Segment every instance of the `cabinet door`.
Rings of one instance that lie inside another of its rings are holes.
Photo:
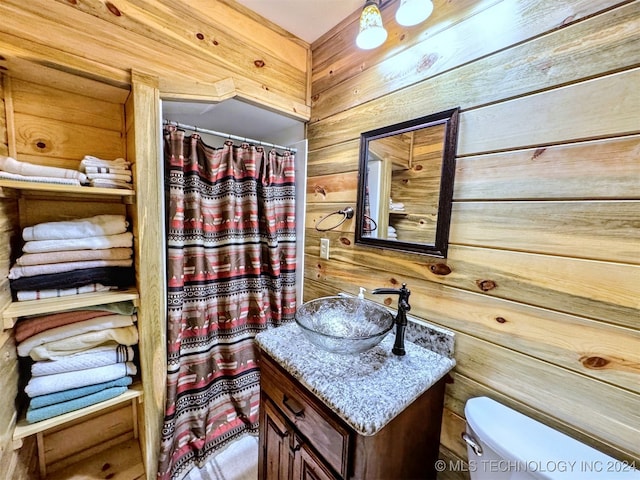
[[[332,473],[303,441],[301,438],[294,434],[292,450],[295,452],[292,463],[292,472],[291,480],[338,480],[339,478]]]
[[[260,420],[259,478],[266,480],[288,480],[289,476],[290,431],[287,422],[273,406],[271,402],[268,398],[263,396],[262,409],[263,414]]]

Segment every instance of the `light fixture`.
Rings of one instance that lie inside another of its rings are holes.
[[[366,0],[365,5],[361,14],[359,24],[359,32],[356,38],[356,45],[362,49],[373,49],[383,44],[387,37],[387,32],[383,25],[382,18],[379,7],[382,0]],[[400,0],[398,9],[395,16],[397,23],[403,26],[414,26],[426,20],[431,14],[434,8],[432,0]]]
[[[433,10],[433,4],[431,0],[401,0],[395,18],[398,23],[403,26],[411,26],[416,25],[427,19],[431,14]]]
[[[382,23],[382,19],[380,11],[378,7],[380,0],[367,0],[360,17],[359,28],[359,32],[356,38],[356,45],[362,49],[373,49],[383,44],[387,37],[387,32]]]

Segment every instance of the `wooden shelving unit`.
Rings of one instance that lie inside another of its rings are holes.
[[[122,460],[123,452],[127,452],[127,468],[132,468],[141,477],[144,473],[144,468],[141,460],[140,447],[137,440],[139,436],[138,428],[137,407],[136,403],[142,403],[143,394],[141,385],[133,385],[125,392],[117,397],[77,410],[35,423],[28,423],[24,418],[18,421],[14,430],[13,437],[14,445],[21,445],[22,439],[35,434],[38,446],[38,465],[41,478],[49,478],[45,444],[45,433],[64,425],[100,412],[123,403],[130,402],[131,407],[133,430],[133,440],[124,445],[120,442],[108,442],[104,445],[92,448],[97,451],[93,456],[103,460],[99,467],[110,464],[103,459],[111,457],[118,463]],[[95,469],[94,462],[82,462],[80,468],[87,469]],[[74,463],[70,467],[77,475],[78,464]],[[58,472],[58,478],[70,478],[63,472]]]
[[[134,401],[142,402],[142,389],[141,385],[133,385],[124,393],[114,398],[77,410],[35,423],[29,423],[24,419],[19,420],[16,425],[13,435],[13,440],[18,441],[31,435],[37,434],[75,420],[100,411],[115,405],[126,402],[131,402],[134,406],[133,410],[136,411]]]
[[[114,398],[48,419],[34,423],[28,423],[24,417],[17,421],[12,438],[16,448],[20,446],[24,438],[35,435],[37,440],[39,467],[41,478],[46,478],[48,471],[45,443],[45,436],[51,432],[93,415],[125,403],[130,402],[133,421],[133,438],[138,439],[138,404],[142,404],[143,392],[141,384],[135,384],[124,393]],[[139,299],[138,291],[134,288],[72,295],[58,297],[9,303],[0,314],[3,329],[7,330],[13,328],[20,317],[53,313],[116,302],[131,301],[137,306]],[[82,200],[104,199],[109,202],[118,201],[124,204],[132,204],[135,196],[134,190],[90,187],[8,180],[0,178],[0,198],[51,199],[75,202]],[[140,450],[137,440],[126,448],[135,450],[132,455],[136,458],[135,469],[144,472],[140,456]],[[93,448],[106,454],[102,449],[108,447],[118,452],[124,448],[121,444],[105,445]]]
[[[2,313],[3,327],[5,329],[13,328],[18,318],[23,316],[44,314],[57,312],[91,306],[123,301],[133,301],[136,306],[138,301],[138,292],[134,289],[89,293],[60,297],[35,300],[31,300],[11,303]]]
[[[41,192],[51,195],[57,194],[63,196],[100,196],[121,197],[125,198],[135,196],[135,191],[126,189],[104,188],[84,186],[61,185],[57,184],[38,183],[0,179],[0,190],[3,191],[5,189],[22,191]]]

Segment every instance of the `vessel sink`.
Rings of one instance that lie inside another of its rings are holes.
[[[320,348],[329,352],[344,354],[357,354],[365,351],[375,346],[387,335],[394,325],[394,319],[392,315],[386,308],[372,301],[355,297],[330,296],[316,299],[303,304],[297,309],[295,320],[308,340]]]

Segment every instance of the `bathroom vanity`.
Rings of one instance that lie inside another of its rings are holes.
[[[450,357],[407,341],[405,357],[391,354],[394,338],[390,334],[378,346],[358,355],[344,355],[325,352],[307,341],[296,324],[289,324],[260,334],[255,338],[260,349],[261,393],[259,479],[349,479],[436,478],[434,464],[438,457],[444,393],[445,375],[454,367],[455,361]]]

